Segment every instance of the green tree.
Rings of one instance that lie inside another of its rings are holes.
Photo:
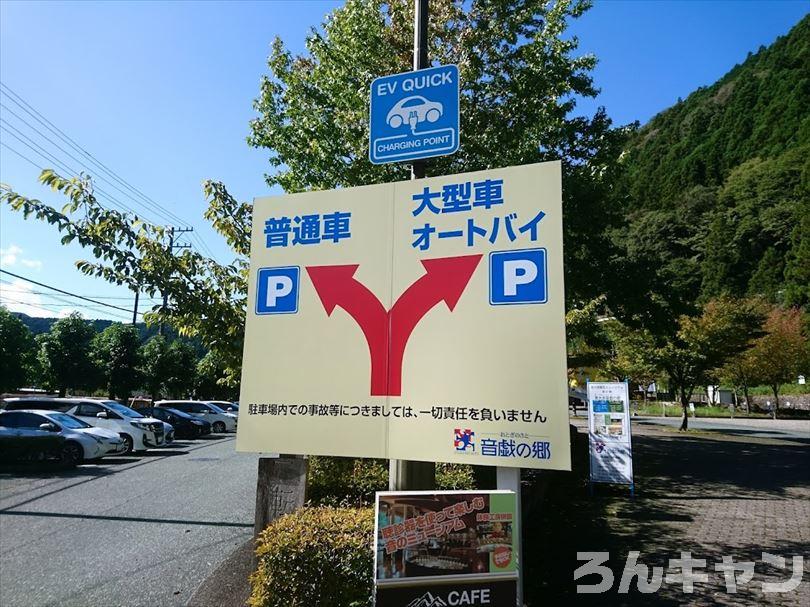
[[[586,11],[590,3],[578,0],[474,1],[463,4],[449,0],[435,0],[431,5],[430,53],[432,60],[459,64],[462,88],[463,145],[457,154],[432,161],[431,173],[442,174],[563,158],[566,244],[566,288],[569,303],[581,305],[602,293],[613,243],[602,227],[620,219],[608,197],[626,130],[613,128],[603,109],[591,117],[575,114],[577,98],[597,95],[590,74],[597,60],[591,55],[577,55],[578,40],[566,32],[567,25]],[[412,30],[412,3],[407,0],[351,0],[331,14],[307,39],[307,55],[293,56],[277,39],[268,61],[271,74],[263,80],[255,106],[260,116],[252,122],[249,144],[269,150],[272,172],[266,179],[289,192],[361,185],[402,179],[408,174],[405,165],[372,166],[367,158],[368,118],[367,98],[371,81],[379,75],[410,69]],[[188,249],[175,256],[167,246],[165,229],[100,206],[85,175],[67,179],[47,169],[39,180],[70,199],[63,212],[7,189],[0,196],[11,208],[54,225],[63,235],[63,242],[75,241],[92,250],[96,260],[77,262],[80,271],[152,295],[166,291],[170,303],[144,315],[148,322],[166,321],[184,336],[195,336],[225,364],[227,384],[237,385],[241,367],[252,205],[236,201],[219,182],[206,182],[204,192],[210,203],[205,215],[236,254],[232,264],[220,264]]]
[[[753,347],[733,357],[720,369],[718,374],[721,380],[732,386],[735,396],[741,392],[744,397],[747,413],[751,412],[749,391],[751,387],[761,383],[758,373],[759,369],[753,351]]]
[[[140,351],[141,366],[140,370],[143,380],[143,384],[153,401],[158,400],[165,388],[166,383],[170,376],[172,363],[172,358],[169,351],[169,345],[164,335],[155,335],[143,344]]]
[[[582,368],[596,365],[604,359],[608,352],[610,345],[610,341],[600,320],[600,311],[604,312],[604,297],[598,297],[581,306],[569,310],[565,316],[566,327],[567,355],[569,375]]]
[[[607,196],[626,134],[623,129],[613,130],[603,109],[591,117],[576,115],[576,97],[593,97],[598,93],[590,76],[597,58],[577,54],[578,38],[566,34],[569,23],[587,11],[591,3],[577,0],[474,1],[432,0],[428,49],[432,61],[459,65],[461,130],[464,134],[457,154],[430,160],[429,173],[437,175],[562,159],[564,174],[565,251],[566,289],[569,302],[583,304],[601,293],[612,243],[601,228],[619,219]],[[265,177],[269,185],[280,185],[287,192],[338,188],[407,179],[409,166],[401,164],[372,165],[368,158],[368,97],[371,81],[378,76],[412,69],[413,4],[411,0],[350,0],[307,37],[307,53],[295,56],[276,38],[267,64],[271,73],[263,78],[255,106],[260,116],[251,123],[250,145],[269,150],[272,172]]]
[[[196,376],[197,358],[194,348],[189,344],[177,339],[170,344],[167,350],[168,365],[167,376],[165,380],[165,387],[170,396],[174,398],[180,398],[189,394],[193,389]]]
[[[654,354],[657,366],[667,374],[671,390],[676,394],[682,406],[683,416],[681,430],[688,429],[688,406],[695,388],[705,382],[733,356],[745,350],[757,335],[762,319],[758,306],[750,302],[724,297],[707,302],[699,316],[683,316],[679,318],[677,331],[671,336],[664,338]]]
[[[232,387],[226,384],[224,380],[226,374],[224,366],[213,351],[209,351],[197,362],[196,369],[195,389],[197,397],[204,399],[221,400],[234,400],[238,398],[238,387]]]
[[[755,341],[749,353],[751,361],[756,370],[757,379],[771,388],[775,400],[774,417],[776,417],[779,407],[779,391],[782,384],[796,379],[805,360],[808,346],[808,341],[803,332],[801,311],[795,307],[786,309],[774,307],[767,316],[763,327],[765,334]]]
[[[97,382],[98,373],[91,356],[91,343],[96,334],[95,329],[83,319],[78,312],[73,312],[68,317],[60,319],[53,324],[50,331],[42,337],[38,356],[42,369],[45,386],[58,390],[59,397],[64,397],[68,388],[74,390],[78,388],[94,388]]]
[[[102,381],[110,399],[118,398],[126,400],[134,389],[140,385],[140,379],[138,370],[140,362],[139,356],[140,344],[140,339],[138,331],[134,326],[114,323],[94,338],[92,346],[94,359],[102,377]]]
[[[30,369],[36,352],[34,338],[23,322],[4,307],[0,305],[0,393],[14,391],[24,386],[33,379]]]
[[[786,305],[807,306],[810,302],[810,168],[804,174],[803,203],[798,212],[798,220],[792,232],[792,246],[786,262],[785,277],[786,281],[785,290],[785,301]]]
[[[656,380],[658,373],[655,358],[655,342],[653,337],[647,330],[630,328],[614,320],[607,323],[605,329],[611,344],[610,355],[601,366],[604,372],[618,381],[627,381],[632,385],[641,385],[644,389],[644,396],[645,402],[647,393],[646,388]]]

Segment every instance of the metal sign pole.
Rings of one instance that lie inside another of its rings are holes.
[[[426,490],[435,488],[435,464],[431,462],[418,462],[403,460],[389,460],[389,490],[395,491],[408,490]],[[413,67],[414,71],[428,68],[428,24],[429,4],[428,0],[414,0],[414,40]],[[425,168],[426,162],[422,160],[416,160],[412,162],[411,179],[425,178]]]
[[[506,490],[514,492],[516,501],[515,512],[516,520],[513,527],[515,536],[517,557],[518,557],[517,603],[518,607],[523,606],[522,573],[524,565],[523,561],[522,540],[521,536],[522,524],[521,476],[521,468],[501,467],[496,467],[496,477],[497,489],[502,490]]]

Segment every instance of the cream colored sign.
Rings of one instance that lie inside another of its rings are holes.
[[[237,449],[243,451],[372,457],[537,468],[570,469],[565,337],[560,163],[554,162],[364,187],[257,199],[254,208],[248,304]]]

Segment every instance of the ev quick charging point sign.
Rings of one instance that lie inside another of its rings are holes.
[[[446,65],[427,69],[381,77],[372,81],[370,97],[370,161],[375,164],[415,160],[451,154],[459,148],[459,78],[457,65]]]

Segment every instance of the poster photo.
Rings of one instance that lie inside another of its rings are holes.
[[[432,576],[481,575],[517,571],[517,558],[515,530],[515,494],[510,492],[398,492],[389,494],[379,493],[377,499],[377,548],[376,579],[385,580]]]

